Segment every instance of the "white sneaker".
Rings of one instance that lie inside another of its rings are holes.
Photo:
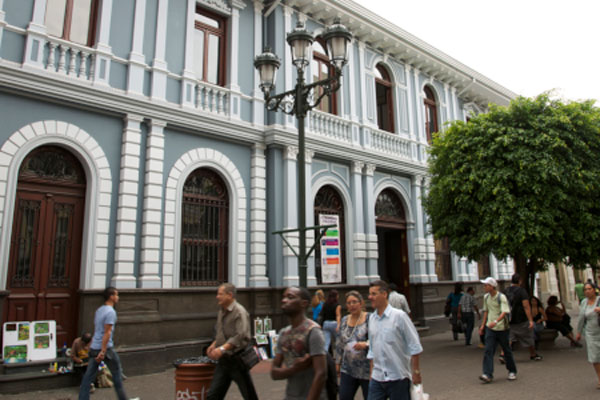
[[[517,377],[516,373],[513,372],[509,372],[508,377],[507,379],[511,381],[513,381],[517,379]]]

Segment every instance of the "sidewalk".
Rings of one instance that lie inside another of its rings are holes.
[[[596,378],[592,367],[587,361],[585,348],[571,348],[567,339],[559,337],[554,349],[541,352],[545,359],[540,362],[529,361],[528,351],[521,349],[515,353],[518,371],[518,379],[513,382],[506,381],[507,371],[496,359],[493,384],[483,384],[478,380],[481,370],[483,351],[476,346],[464,346],[464,340],[453,341],[450,332],[421,338],[425,350],[421,358],[421,368],[425,391],[430,394],[432,400],[468,400],[521,399],[544,400],[585,399],[600,398],[600,391],[596,389]],[[170,369],[162,373],[131,377],[124,382],[129,397],[139,396],[142,400],[168,400],[175,399],[174,386],[174,370]],[[271,361],[263,361],[251,371],[260,399],[284,399],[285,381],[272,381],[269,375]],[[73,400],[77,398],[77,388],[71,388],[41,392],[32,392],[15,395],[0,395],[0,400]],[[114,389],[98,389],[91,399],[96,400],[104,400],[115,399]],[[226,398],[230,400],[242,400],[237,387],[233,384]],[[362,399],[361,395],[357,394],[356,399]],[[474,335],[476,343],[479,337]]]

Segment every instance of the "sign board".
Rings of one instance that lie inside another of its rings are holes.
[[[6,322],[3,326],[3,335],[2,352],[5,363],[17,363],[31,361],[47,360],[56,358],[56,321],[16,321],[14,322]]]
[[[322,283],[342,283],[341,252],[341,242],[339,224],[339,216],[335,215],[319,214],[319,225],[335,225],[335,227],[329,228],[321,239],[320,244],[320,248],[321,252],[320,256],[321,260],[321,279]]]

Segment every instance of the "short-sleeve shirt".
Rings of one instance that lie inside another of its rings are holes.
[[[388,301],[391,306],[397,309],[400,309],[406,312],[407,314],[411,312],[411,311],[405,296],[402,294],[395,291],[393,291],[389,294],[388,299]]]
[[[527,291],[523,288],[519,286],[509,286],[505,292],[506,296],[510,299],[511,313],[511,317],[510,324],[517,324],[525,322],[528,320],[526,313],[523,307],[522,302],[529,299]]]
[[[462,299],[463,293],[455,294],[457,293],[452,292],[447,296],[447,300],[451,301],[450,302],[451,307],[454,308],[458,307],[461,297]]]
[[[309,319],[306,319],[297,327],[293,329],[291,325],[284,328],[280,331],[279,338],[277,342],[276,354],[283,354],[283,362],[288,368],[292,365],[295,359],[303,356],[308,353],[312,356],[326,354],[324,349],[325,345],[324,335],[319,325]],[[314,370],[310,367],[287,378],[286,394],[285,400],[305,400],[308,396],[314,377]],[[325,386],[319,399],[325,400],[327,398]]]
[[[510,313],[508,301],[505,295],[499,292],[498,291],[494,297],[489,294],[484,295],[483,310],[488,312],[487,316],[486,327],[491,321],[496,321],[503,312]],[[495,331],[503,331],[509,329],[509,327],[506,321],[506,318],[503,318],[491,329]]]
[[[461,308],[461,312],[464,313],[474,312],[475,301],[473,296],[471,294],[467,293],[460,298],[459,305]]]
[[[112,328],[109,340],[106,348],[113,348],[113,340],[114,328],[116,324],[117,320],[117,314],[113,307],[108,305],[103,305],[96,310],[94,321],[94,334],[92,339],[92,343],[90,348],[94,350],[102,350],[102,340],[104,333],[104,329],[105,325],[112,325]]]

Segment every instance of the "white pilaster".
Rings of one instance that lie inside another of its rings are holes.
[[[354,206],[352,209],[354,224],[353,242],[354,252],[353,256],[355,268],[354,275],[354,283],[358,285],[365,285],[369,283],[369,278],[366,269],[366,263],[368,252],[365,231],[364,227],[365,223],[365,218],[363,202],[362,172],[364,167],[364,163],[359,161],[352,161],[351,190],[352,202]]]
[[[262,91],[259,86],[260,82],[258,71],[255,67],[254,70],[254,88],[252,94],[253,100],[252,98],[253,117],[252,121],[254,125],[260,126],[264,125],[264,118],[265,112],[264,97]],[[254,55],[256,56],[262,53],[263,49],[262,47],[263,29],[263,19],[262,12],[264,5],[262,1],[256,0],[254,2]]]
[[[143,45],[146,9],[146,0],[135,0],[135,9],[133,31],[132,48],[129,57],[127,90],[129,94],[143,95],[144,72],[145,70],[145,59],[143,53]]]
[[[284,151],[283,171],[284,179],[283,197],[284,203],[284,229],[294,229],[298,227],[298,215],[297,174],[297,162],[298,148],[291,146],[287,146]],[[298,266],[297,258],[284,242],[283,244],[283,282],[284,286],[299,285]],[[286,239],[294,246],[296,251],[298,251],[298,232],[285,235]]]
[[[360,86],[360,91],[359,95],[361,100],[360,121],[363,125],[367,123],[367,103],[370,99],[367,98],[366,93],[367,93],[365,83],[366,85],[366,75],[364,62],[364,58],[365,46],[364,42],[358,42],[358,70]]]
[[[423,103],[423,99],[421,95],[421,89],[419,83],[419,69],[413,69],[414,89],[414,100],[416,104],[417,110],[416,114],[417,118],[417,129],[415,130],[416,138],[419,142],[423,143],[427,143],[427,136],[425,130],[424,107]]]
[[[194,40],[195,18],[195,14],[196,0],[187,0],[185,40],[184,59],[184,69],[182,73],[181,90],[181,106],[189,108],[194,108],[195,88],[194,57]]]
[[[267,275],[266,246],[267,235],[266,228],[266,169],[265,146],[262,144],[255,144],[252,149],[251,168],[251,206],[250,215],[252,228],[250,238],[250,261],[251,263],[249,285],[252,287],[269,287],[269,282]]]
[[[46,42],[45,37],[46,33],[45,20],[44,22],[47,4],[47,0],[34,0],[32,18],[27,29],[27,36],[23,62],[23,65],[33,66],[39,68],[43,68],[43,59],[44,49]]]
[[[435,269],[435,247],[434,238],[431,233],[431,229],[428,223],[426,222],[428,219],[427,215],[423,209],[423,216],[424,234],[425,240],[425,244],[427,251],[426,263],[427,265],[427,273],[429,277],[428,282],[437,282],[438,278]],[[427,196],[429,185],[429,179],[425,178],[422,188],[422,192],[423,198]]]
[[[241,9],[245,8],[245,3],[234,1],[231,8],[231,15],[228,21],[229,21],[229,52],[228,57],[229,89],[231,90],[229,98],[229,109],[231,118],[239,120],[241,117],[241,94],[239,84],[239,71],[238,67],[239,63],[240,19],[239,13]]]
[[[155,54],[152,67],[152,99],[166,101],[167,68],[167,64],[165,60],[166,42],[167,12],[168,14],[168,0],[158,0],[157,21],[155,39]]]
[[[151,120],[146,143],[146,154],[144,188],[144,197],[142,221],[142,237],[139,282],[139,288],[162,288],[162,280],[160,275],[161,249],[160,243],[162,226],[163,206],[164,202],[163,193],[164,157],[164,130],[167,122],[156,120]]]
[[[139,174],[140,162],[141,128],[143,117],[129,114],[124,120],[125,126],[122,137],[120,181],[119,185],[115,249],[114,270],[112,280],[112,285],[118,288],[136,288],[136,282],[134,274],[135,247],[137,228],[137,215],[140,178]]]
[[[364,224],[366,240],[365,244],[367,254],[366,265],[366,271],[369,281],[371,281],[379,279],[378,270],[378,243],[375,222],[375,207],[374,188],[373,177],[375,169],[375,165],[371,164],[366,164],[364,171],[364,180],[363,201],[365,220],[365,226]]]
[[[312,192],[312,161],[315,153],[311,150],[306,150],[305,155],[305,211],[305,220],[307,226],[314,226],[314,196]],[[307,260],[307,264],[308,268],[307,273],[307,286],[317,286],[314,251]],[[315,230],[308,230],[306,233],[307,252],[313,244],[315,240]]]
[[[3,10],[3,4],[4,0],[0,0],[0,43],[2,43],[3,30],[5,25],[6,25],[5,18],[5,13]]]
[[[112,55],[112,49],[109,44],[110,42],[110,33],[112,9],[113,0],[103,0],[100,4],[98,26],[97,31],[96,56],[94,59],[94,85],[109,86],[110,70]]]
[[[414,271],[411,271],[411,275],[409,279],[411,283],[424,282],[428,282],[429,280],[427,269],[427,249],[426,240],[424,236],[424,226],[425,224],[421,198],[422,194],[421,190],[422,186],[423,176],[417,175],[412,177],[412,207],[414,214],[415,222],[414,243],[414,256],[415,260],[414,265]]]

